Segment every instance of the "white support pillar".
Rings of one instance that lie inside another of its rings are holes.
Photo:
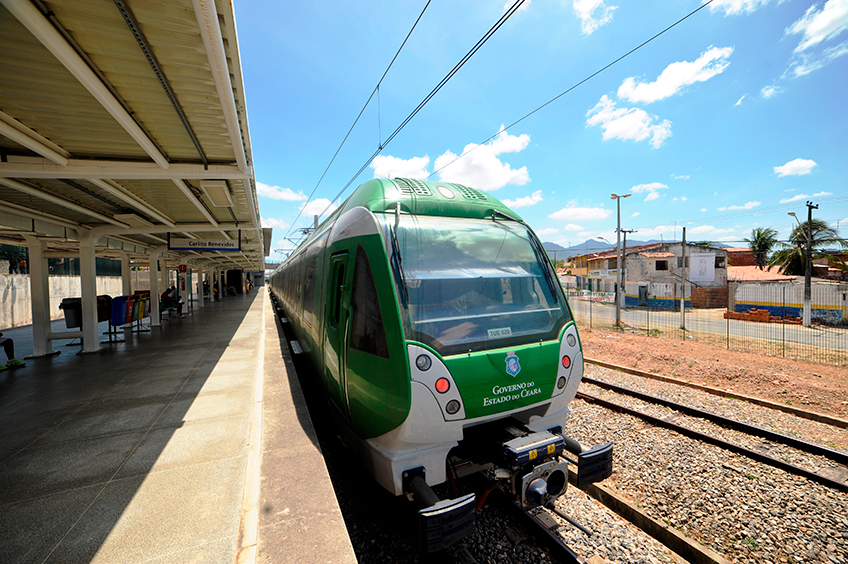
[[[160,289],[163,293],[165,289],[170,287],[169,280],[168,269],[164,261],[161,261],[160,265],[161,269],[159,272],[161,288]],[[157,298],[159,297],[157,293]]]
[[[44,247],[41,240],[33,236],[25,235],[29,254],[33,343],[33,349],[32,358],[55,355],[59,352],[52,350],[52,341],[48,338],[51,330],[49,295],[49,274],[47,266],[47,260],[44,256]]]
[[[201,263],[198,267],[198,275],[197,290],[199,298],[198,301],[198,306],[203,308],[204,304],[204,295],[203,291],[204,273],[204,268]]]
[[[100,350],[97,304],[95,239],[85,234],[80,241],[80,271],[82,302],[82,322],[83,344],[82,353],[91,353]]]
[[[157,273],[158,267],[158,260],[162,253],[167,250],[167,246],[161,246],[151,250],[149,266],[149,277],[151,297],[151,306],[150,310],[151,319],[150,326],[161,326],[160,318],[159,297],[159,282],[160,278]]]
[[[120,249],[119,254],[121,258],[122,291],[122,296],[127,296],[132,294],[132,288],[131,269],[129,253]]]

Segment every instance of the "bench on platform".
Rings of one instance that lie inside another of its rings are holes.
[[[172,314],[170,313],[173,311],[179,311],[177,305],[165,306],[163,301],[160,298],[159,303],[160,321],[167,311],[169,318]]]

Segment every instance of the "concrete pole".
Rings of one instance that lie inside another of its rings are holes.
[[[151,314],[150,326],[161,326],[160,320],[159,295],[159,283],[160,277],[157,272],[158,266],[158,261],[161,254],[167,250],[167,245],[164,245],[151,250],[149,266],[149,277],[151,297]]]
[[[80,271],[82,302],[82,322],[83,344],[82,353],[91,353],[100,350],[97,304],[96,287],[96,266],[95,239],[87,234],[81,238],[79,245],[80,253]]]
[[[686,234],[686,227],[682,227],[682,260],[681,283],[681,299],[680,303],[681,321],[680,327],[685,331],[685,301],[686,279],[686,253],[687,249]]]
[[[199,308],[204,306],[203,286],[204,274],[204,268],[202,264],[198,266],[198,274],[197,291],[199,296],[198,303]]]
[[[47,266],[47,260],[44,256],[44,247],[42,241],[36,237],[28,235],[23,235],[27,241],[30,273],[33,350],[32,358],[55,355],[59,353],[52,350],[52,342],[49,337],[51,330],[49,295],[49,272]]]
[[[121,260],[122,288],[122,295],[127,296],[132,294],[132,285],[131,272],[130,259],[129,255],[126,251],[120,250],[119,253]]]
[[[803,317],[802,322],[804,327],[811,327],[811,288],[812,266],[812,209],[818,209],[818,205],[813,205],[811,201],[805,202],[808,208],[807,239],[805,258],[805,281],[804,294]]]

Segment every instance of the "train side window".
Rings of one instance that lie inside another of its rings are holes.
[[[389,359],[389,352],[377,292],[369,262],[363,248],[358,245],[354,270],[351,303],[351,310],[350,347],[363,352]]]
[[[338,327],[341,313],[342,303],[342,298],[344,287],[346,253],[340,257],[333,257],[333,261],[332,266],[333,270],[332,285],[330,289],[332,293],[331,297],[328,324],[333,328]]]
[[[317,254],[306,261],[305,270],[305,278],[303,300],[303,311],[310,315],[304,315],[304,320],[311,325],[311,321],[314,305],[315,276],[317,263]]]

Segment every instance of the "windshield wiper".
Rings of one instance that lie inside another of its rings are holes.
[[[528,236],[538,261],[543,269],[545,279],[553,296],[555,301],[558,302],[558,296],[555,283],[551,276],[551,268],[546,251],[532,234],[530,227],[523,221],[512,217],[507,214],[496,209],[493,209],[492,216],[493,222],[499,217],[519,223],[525,227],[528,231]]]
[[[406,308],[408,304],[408,291],[406,285],[406,280],[401,253],[398,242],[397,229],[400,219],[400,203],[397,203],[395,221],[393,225],[390,225],[394,263],[397,271],[397,275],[400,279],[400,284],[402,305]]]

